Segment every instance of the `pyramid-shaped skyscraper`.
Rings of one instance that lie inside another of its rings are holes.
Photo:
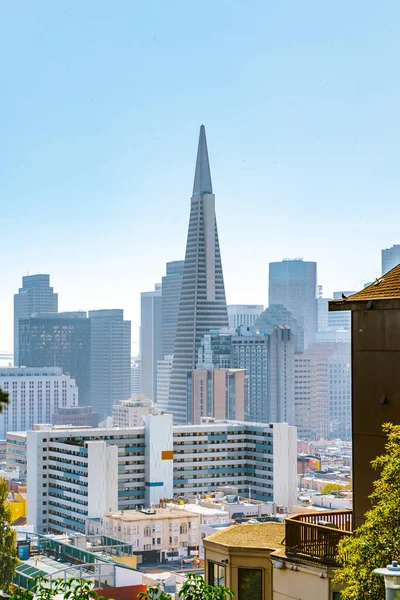
[[[212,187],[205,130],[203,124],[200,129],[200,133],[192,198],[180,302],[169,394],[168,411],[174,414],[174,423],[183,424],[187,422],[187,372],[195,368],[201,337],[212,330],[228,327],[228,318],[215,210],[215,198]]]

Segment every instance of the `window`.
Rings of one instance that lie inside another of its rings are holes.
[[[342,598],[341,593],[339,592],[333,592],[332,600],[341,600]]]
[[[221,565],[217,563],[211,562],[213,561],[208,561],[208,584],[214,586],[225,585],[225,568]],[[250,595],[248,598],[252,598]]]
[[[238,600],[247,600],[250,598],[253,600],[262,600],[262,569],[250,569],[238,568]]]
[[[146,526],[144,529],[144,537],[151,537],[152,533],[152,528],[150,526]]]

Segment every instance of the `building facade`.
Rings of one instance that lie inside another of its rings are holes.
[[[302,354],[295,354],[295,418],[299,439],[309,440],[330,439],[339,438],[345,440],[349,439],[351,434],[351,361],[350,344],[346,342],[315,344]]]
[[[65,312],[61,313],[34,313],[29,319],[19,319],[19,344],[20,364],[27,367],[48,367],[56,365],[63,368],[64,373],[69,373],[75,380],[79,390],[79,400],[81,405],[90,405],[91,395],[91,325],[84,312]]]
[[[157,408],[162,411],[166,412],[168,408],[168,402],[170,385],[172,368],[173,359],[173,355],[165,355],[164,359],[157,361]]]
[[[268,423],[268,335],[251,335],[251,331],[240,332],[240,333],[231,337],[231,364],[233,368],[241,369],[245,369],[247,377],[248,392],[247,395],[247,404],[245,407],[245,420],[253,422]]]
[[[125,428],[141,426],[143,425],[143,419],[145,415],[150,414],[154,411],[154,402],[143,395],[135,395],[129,400],[122,401],[113,405],[112,410],[113,427]]]
[[[92,406],[99,414],[100,421],[111,414],[113,404],[123,400],[128,400],[131,396],[131,322],[124,320],[123,309],[112,309],[110,310],[97,310],[89,312],[89,319],[91,326],[91,384]]]
[[[140,331],[141,375],[141,385],[142,393],[154,401],[156,401],[157,380],[157,362],[163,358],[162,349],[162,293],[160,285],[156,285],[154,291],[141,293],[141,326]]]
[[[188,420],[189,424],[200,424],[203,417],[213,417],[217,419],[239,420],[244,421],[244,408],[246,403],[247,385],[246,371],[242,369],[197,369],[187,373],[188,415]]]
[[[47,312],[58,312],[58,294],[54,292],[52,287],[50,287],[50,276],[46,274],[39,274],[35,275],[30,275],[22,277],[22,286],[14,297],[14,366],[25,365],[20,361],[19,350],[19,320],[31,317],[32,313]]]
[[[252,327],[260,315],[264,310],[264,305],[227,305],[229,328],[235,330],[240,326],[247,327]]]
[[[107,511],[101,519],[87,522],[87,534],[104,535],[127,543],[131,545],[134,553],[142,555],[142,563],[165,560],[172,556],[176,559],[188,556],[190,551],[198,549],[199,543],[200,521],[199,515],[174,507],[152,508],[140,510],[116,511]]]
[[[173,359],[168,409],[174,415],[175,423],[187,423],[187,372],[195,368],[198,349],[202,335],[207,334],[210,330],[228,326],[228,320],[222,267],[215,210],[215,196],[212,188],[207,146],[204,126],[201,126],[191,207],[180,302]]]
[[[270,334],[277,325],[284,325],[290,328],[293,335],[294,335],[296,352],[302,352],[304,349],[304,328],[300,326],[297,320],[293,316],[282,304],[269,306],[260,316],[255,323],[253,327],[253,332],[256,334]]]
[[[141,372],[140,357],[132,357],[131,364],[131,394],[141,394]]]
[[[400,245],[396,244],[391,247],[386,249],[382,249],[381,255],[382,261],[382,275],[386,274],[386,273],[392,269],[400,263]]]
[[[281,262],[274,262],[269,264],[269,305],[283,305],[293,316],[304,330],[304,347],[307,348],[314,343],[317,329],[317,301],[316,297],[317,289],[317,266],[315,262],[307,262],[300,259],[291,260],[286,259]]]
[[[92,410],[91,406],[73,406],[69,407],[63,407],[59,408],[53,413],[52,422],[53,425],[66,425],[74,427],[76,426],[80,427],[81,426],[98,427],[99,419],[98,413]]]
[[[264,425],[239,422],[210,420],[199,425],[172,427],[172,415],[145,415],[143,426],[129,429],[111,428],[106,429],[60,428],[42,425],[30,431],[9,433],[7,437],[7,463],[10,468],[19,468],[28,480],[28,521],[39,532],[63,532],[66,528],[84,533],[86,518],[100,518],[108,509],[131,510],[158,504],[161,499],[175,496],[190,497],[215,491],[222,486],[236,486],[241,495],[272,502],[290,508],[296,501],[296,429],[285,424]]]
[[[168,355],[172,355],[174,350],[177,324],[184,266],[184,260],[169,262],[166,265],[166,275],[162,279],[162,324],[161,328],[162,332],[162,356]]]
[[[267,376],[268,394],[268,402],[267,417],[269,422],[284,422],[290,425],[295,425],[295,342],[294,336],[290,329],[283,325],[275,327],[273,332],[268,337],[268,372]]]
[[[0,368],[0,387],[9,394],[10,403],[5,406],[0,414],[0,439],[5,439],[7,431],[18,431],[32,428],[35,423],[51,423],[54,413],[59,409],[67,407],[76,407],[78,403],[78,389],[74,380],[69,374],[64,374],[62,368],[58,367],[33,368],[25,367],[17,367],[13,368]]]

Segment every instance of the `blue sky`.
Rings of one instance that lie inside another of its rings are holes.
[[[166,261],[184,258],[199,125],[206,124],[228,303],[267,303],[268,262],[298,256],[318,262],[318,277],[326,295],[337,289],[357,289],[380,273],[380,249],[400,242],[400,181],[399,158],[400,120],[399,36],[400,6],[397,0],[337,2],[308,1],[160,0],[106,2],[99,0],[15,2],[4,0],[0,3],[0,193],[2,248],[0,266],[0,349],[12,349],[12,299],[24,273],[49,272],[62,310],[122,307],[132,322],[134,341],[138,338],[140,292],[150,290],[164,273]]]

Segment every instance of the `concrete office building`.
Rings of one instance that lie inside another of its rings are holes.
[[[131,398],[131,322],[124,320],[123,309],[113,309],[109,310],[97,310],[88,312],[91,326],[91,381],[92,405],[93,409],[99,413],[100,420],[111,414],[113,403]]]
[[[295,425],[295,343],[294,336],[289,328],[283,325],[275,327],[273,332],[268,337],[268,409],[267,413],[269,422],[284,422],[290,425]]]
[[[0,368],[0,388],[9,393],[10,402],[0,414],[0,439],[5,439],[7,431],[17,431],[32,428],[34,423],[51,422],[54,413],[61,407],[75,407],[78,403],[78,389],[74,380],[59,367],[37,367],[33,368],[25,367],[15,367],[13,368]]]
[[[154,405],[153,401],[143,395],[135,395],[129,400],[122,401],[113,405],[112,410],[112,423],[113,427],[118,427],[123,429],[132,427],[143,426],[143,419],[145,415],[152,414],[154,410]]]
[[[400,387],[400,265],[397,265],[376,282],[345,300],[338,300],[330,302],[330,311],[352,310],[352,433],[353,461],[352,479],[353,485],[353,526],[357,527],[363,522],[365,512],[371,508],[369,497],[373,489],[372,482],[378,478],[370,463],[373,459],[385,452],[386,437],[382,431],[382,424],[388,422],[399,423],[400,405],[399,391]]]
[[[227,305],[229,328],[235,330],[240,326],[247,327],[252,327],[260,315],[264,310],[264,305]]]
[[[300,259],[291,260],[285,259],[281,262],[274,262],[269,264],[269,305],[281,304],[290,312],[304,330],[304,348],[307,348],[314,343],[317,329],[317,301],[316,297],[317,287],[317,266],[315,262],[307,262]]]
[[[168,404],[172,367],[173,359],[173,355],[165,355],[163,360],[159,360],[157,363],[157,408],[162,411],[166,412],[168,409]]]
[[[29,367],[43,367],[58,366],[73,377],[79,390],[79,404],[84,405],[90,405],[91,395],[90,391],[91,359],[91,333],[90,322],[86,317],[86,312],[64,312],[60,313],[33,313],[28,319],[19,319],[19,352],[21,365]]]
[[[254,422],[267,423],[269,411],[268,404],[268,335],[252,335],[250,331],[240,329],[240,334],[231,336],[231,362],[232,368],[245,369],[247,377],[247,384],[248,388],[247,399],[247,404],[245,407],[245,420]]]
[[[270,334],[277,325],[284,325],[290,328],[295,340],[296,352],[302,352],[304,348],[304,328],[300,326],[298,322],[282,304],[269,306],[260,316],[255,323],[252,329],[255,334]]]
[[[200,424],[203,417],[212,417],[218,419],[238,420],[243,422],[244,418],[244,408],[246,403],[247,387],[246,371],[242,369],[197,369],[187,373],[188,415],[188,422],[191,424]]]
[[[132,357],[131,366],[131,394],[141,394],[141,372],[140,357]]]
[[[197,358],[197,369],[227,369],[231,367],[232,362],[232,358],[231,354],[232,350],[232,346],[231,342],[232,338],[232,333],[228,330],[213,330],[201,337]]]
[[[400,244],[396,244],[391,247],[386,249],[382,249],[381,255],[382,259],[382,275],[386,274],[386,273],[392,269],[400,263]]]
[[[351,387],[350,368],[350,345],[347,341],[339,343],[323,343],[315,344],[302,354],[295,354],[295,421],[298,432],[299,439],[306,440],[333,439],[337,438],[348,439],[351,431],[351,416],[350,412],[351,404],[350,391]]]
[[[141,377],[141,385],[142,393],[154,401],[156,401],[157,384],[157,361],[162,359],[162,295],[161,286],[156,284],[154,291],[141,293],[141,324],[140,333]]]
[[[38,274],[36,275],[30,275],[22,277],[22,288],[19,288],[18,294],[14,294],[14,365],[17,366],[25,364],[20,362],[19,349],[19,320],[31,317],[32,313],[47,312],[58,312],[58,294],[53,292],[53,288],[50,285],[50,277],[46,274]]]
[[[189,497],[214,491],[222,486],[235,485],[242,496],[248,496],[250,487],[252,498],[268,501],[291,508],[296,498],[296,429],[283,423],[270,425],[210,420],[199,425],[172,427],[172,415],[145,415],[143,426],[129,429],[110,428],[106,429],[77,428],[73,429],[59,428],[43,425],[29,431],[9,433],[7,437],[7,465],[12,468],[18,467],[28,478],[28,521],[39,532],[62,532],[68,529],[84,533],[86,517],[99,518],[108,510],[127,510],[148,507],[174,495]]]
[[[181,290],[184,267],[184,260],[169,262],[166,265],[166,275],[162,279],[162,335],[162,356],[172,355],[174,351],[177,323],[178,319]]]
[[[92,410],[91,406],[72,406],[68,407],[62,407],[57,409],[54,413],[51,421],[54,426],[62,426],[79,427],[86,426],[95,428],[98,427],[99,419],[98,413]],[[48,420],[41,421],[47,423]]]
[[[179,312],[173,359],[168,410],[173,414],[176,423],[187,423],[187,372],[195,368],[198,348],[202,336],[211,330],[228,326],[228,320],[224,284],[215,210],[215,198],[212,187],[206,139],[204,126],[201,126],[191,207]]]
[[[330,329],[351,331],[351,311],[343,311],[341,312],[328,312],[328,326]],[[341,300],[343,294],[348,297],[356,293],[355,291],[349,291],[338,291],[333,293],[333,300]]]

